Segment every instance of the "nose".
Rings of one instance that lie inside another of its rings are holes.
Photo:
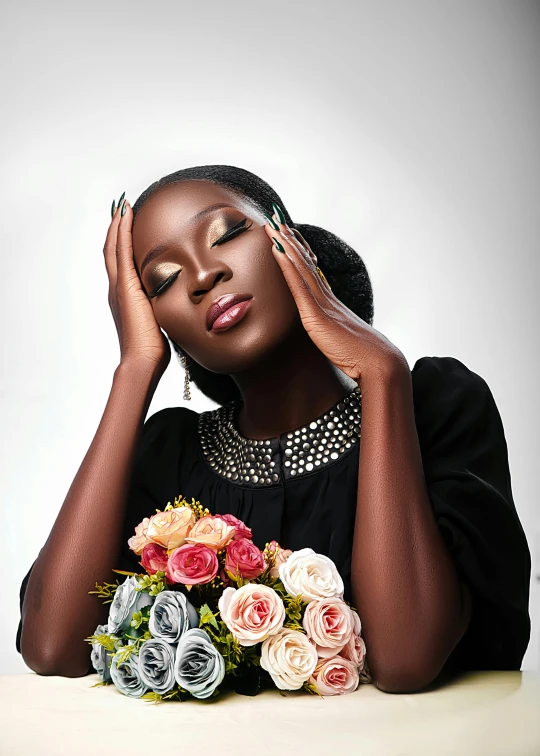
[[[209,260],[205,257],[198,257],[198,260],[193,260],[191,265],[187,265],[188,269],[191,268],[191,277],[189,283],[189,294],[191,299],[196,302],[208,291],[215,287],[221,280],[228,280],[232,277],[232,272],[229,266],[221,260]],[[190,275],[189,269],[184,272],[186,272]]]

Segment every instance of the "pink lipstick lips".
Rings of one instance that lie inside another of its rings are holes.
[[[233,293],[219,297],[209,308],[207,312],[207,326],[209,330],[216,331],[221,331],[226,330],[236,324],[245,314],[250,307],[253,300],[252,296],[248,294]]]

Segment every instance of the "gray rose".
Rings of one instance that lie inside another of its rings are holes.
[[[91,663],[95,670],[103,682],[111,682],[111,677],[109,668],[111,659],[115,652],[108,651],[104,646],[97,642],[92,644]],[[109,634],[108,626],[99,624],[96,628],[94,635]]]
[[[121,651],[118,651],[112,658],[110,672],[114,685],[120,692],[127,696],[138,698],[145,694],[148,690],[148,686],[141,680],[139,673],[139,656],[134,652],[131,653],[126,661],[118,664],[118,662]]]
[[[139,659],[138,668],[141,681],[149,687],[152,691],[162,694],[167,692],[175,686],[174,666],[176,646],[170,644],[163,640],[155,638],[144,641],[141,645],[139,651]]]
[[[186,631],[199,625],[199,616],[196,609],[182,592],[178,591],[165,590],[158,594],[150,611],[149,620],[149,630],[154,638],[158,638],[175,645]]]
[[[215,647],[206,631],[199,628],[188,629],[181,637],[176,648],[176,655],[174,668],[175,678],[179,685],[197,698],[202,699],[210,697],[221,682],[225,675],[225,660]]]
[[[116,589],[113,600],[110,607],[108,621],[108,633],[122,634],[129,629],[133,613],[140,610],[146,606],[152,605],[155,599],[146,591],[138,591],[139,584],[135,576],[128,576],[124,582]]]

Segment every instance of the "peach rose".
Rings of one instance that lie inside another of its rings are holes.
[[[293,551],[289,549],[283,549],[275,539],[266,544],[269,551],[275,552],[275,562],[273,567],[269,571],[269,575],[274,578],[279,578],[279,568],[281,564],[285,563]]]
[[[141,555],[144,547],[149,542],[147,536],[147,530],[150,519],[145,517],[142,522],[137,525],[135,529],[135,535],[128,539],[128,546],[136,555]]]
[[[353,662],[360,672],[365,668],[365,662],[366,648],[365,643],[362,637],[353,632],[348,642],[339,653],[339,655]]]
[[[232,540],[227,547],[226,552],[225,569],[227,573],[237,577],[238,573],[243,578],[247,580],[253,579],[261,575],[267,567],[267,565],[263,554],[257,546],[250,540],[246,538],[240,538],[242,539]]]
[[[169,557],[167,565],[166,578],[169,583],[181,583],[186,585],[205,584],[212,581],[218,573],[219,567],[219,562],[215,551],[202,544],[191,544],[187,543],[173,550]]]
[[[170,551],[183,545],[185,542],[187,534],[193,526],[196,520],[195,514],[190,507],[179,507],[157,513],[151,517],[148,526],[146,535],[148,540],[161,546]]]
[[[341,599],[337,597],[330,597],[325,599],[311,601],[306,608],[302,622],[307,635],[316,647],[319,658],[327,659],[337,655],[348,642],[354,631],[354,623],[350,607]]]
[[[155,543],[151,542],[146,545],[143,550],[141,560],[142,565],[148,574],[156,574],[157,570],[166,572],[168,560],[167,550]]]
[[[222,551],[233,538],[235,531],[235,527],[230,525],[220,516],[206,515],[201,518],[194,524],[185,540],[189,543],[194,544],[203,544],[217,552]]]
[[[233,536],[233,540],[236,539],[245,538],[252,539],[252,530],[246,526],[244,522],[240,520],[231,514],[227,513],[228,514],[217,514],[213,516],[219,517],[225,520],[227,523],[235,528],[235,535]]]
[[[352,662],[340,656],[336,656],[331,658],[320,660],[309,680],[310,683],[314,685],[318,693],[324,696],[347,694],[354,692],[358,686],[359,682],[359,675],[356,665]]]
[[[225,588],[218,602],[218,607],[223,621],[240,644],[244,646],[253,646],[279,631],[282,627],[286,617],[285,607],[281,598],[271,587],[252,583],[248,583],[237,589],[230,587]]]
[[[278,688],[284,690],[293,690],[301,688],[313,673],[318,662],[316,649],[303,632],[283,627],[275,634],[271,636],[262,643],[260,664],[270,675]]]

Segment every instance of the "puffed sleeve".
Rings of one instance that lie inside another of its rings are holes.
[[[146,516],[153,514],[157,508],[163,509],[163,494],[160,489],[166,482],[166,471],[174,468],[167,456],[170,446],[174,449],[175,435],[179,435],[182,431],[183,408],[168,408],[157,411],[144,422],[135,453],[134,464],[128,495],[128,502],[124,519],[121,551],[115,569],[137,572],[143,572],[139,562],[140,558],[129,549],[127,541],[134,533],[135,527]],[[21,654],[22,614],[24,599],[29,579],[37,560],[37,556],[22,581],[19,593],[20,617],[16,637],[16,649]],[[123,576],[113,573],[111,579],[124,580]]]
[[[529,548],[512,496],[507,446],[501,418],[490,388],[484,379],[454,357],[421,357],[412,369],[414,407],[425,477],[436,521],[461,579],[470,589],[473,601],[471,621],[466,632],[447,661],[446,669],[463,670],[502,669],[519,670],[530,639],[529,594],[531,559]]]

